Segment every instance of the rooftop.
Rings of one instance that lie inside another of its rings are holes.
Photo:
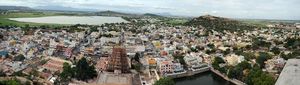
[[[278,80],[277,80],[275,85],[299,85],[300,81],[299,82],[300,78],[300,59],[289,59],[286,64],[279,77]]]

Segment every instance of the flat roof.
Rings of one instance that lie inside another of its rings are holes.
[[[300,83],[300,59],[289,59],[286,64],[281,73],[280,74],[280,75],[275,84],[276,85],[299,85]]]

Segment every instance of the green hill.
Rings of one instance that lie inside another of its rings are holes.
[[[251,30],[251,29],[255,28],[255,26],[248,24],[243,23],[239,21],[227,18],[218,17],[209,15],[204,15],[206,16],[202,16],[195,18],[194,18],[191,20],[185,23],[185,25],[190,26],[200,27],[201,26],[207,29],[213,29],[217,31],[221,31],[225,30],[232,31]]]
[[[100,12],[95,12],[95,15],[100,16],[111,16],[124,17],[133,17],[140,16],[135,14],[124,13],[113,11],[102,11]]]

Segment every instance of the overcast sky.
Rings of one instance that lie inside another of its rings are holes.
[[[101,11],[106,10],[120,11],[124,12],[145,13],[169,13],[173,15],[190,16],[199,16],[203,15],[208,14],[219,16],[234,18],[243,18],[266,19],[296,19],[300,20],[300,0],[0,0],[0,5],[26,6],[35,8],[41,6],[57,6],[77,8],[84,9],[93,9]]]

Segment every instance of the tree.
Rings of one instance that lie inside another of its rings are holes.
[[[298,38],[299,39],[295,38],[288,38],[284,41],[287,42],[283,45],[287,48],[291,48],[294,49],[298,47],[300,47],[300,39]]]
[[[265,39],[261,37],[258,37],[253,39],[252,48],[255,49],[259,49],[257,48],[262,47],[269,48],[271,46],[271,42],[269,42],[265,41]]]
[[[290,52],[292,53],[284,54],[282,53],[280,56],[286,60],[299,57],[300,55],[300,51],[298,50],[299,51]]]
[[[141,63],[137,63],[137,64],[132,65],[132,68],[139,72],[140,72],[142,68],[142,64]]]
[[[219,57],[215,57],[213,63],[212,64],[213,68],[219,70],[220,69],[219,64],[224,63],[226,62],[221,58]]]
[[[221,52],[225,55],[226,55],[230,53],[230,49],[225,49],[227,50]]]
[[[20,54],[14,58],[14,61],[23,61],[25,59],[24,55]]]
[[[280,53],[280,49],[276,47],[273,47],[270,51],[277,55]]]
[[[139,61],[140,57],[140,54],[138,53],[136,53],[134,57],[134,60],[138,62],[141,62]]]
[[[90,30],[92,32],[98,32],[99,30],[98,31],[97,27],[91,27]]]
[[[0,35],[0,39],[1,41],[4,37],[1,33]]]
[[[155,82],[154,85],[175,85],[175,83],[171,78],[165,77],[163,78],[162,78]]]
[[[1,80],[0,81],[0,85],[21,85],[20,81],[15,78],[16,79],[8,80],[3,80],[5,81]]]
[[[270,75],[264,72],[260,69],[256,67],[254,67],[250,72],[246,79],[246,83],[249,85],[274,85],[275,83],[275,79]]]
[[[251,69],[251,64],[246,61],[243,61],[236,66],[239,67],[243,69],[243,70],[247,69]]]
[[[185,66],[186,66],[186,62],[184,60],[184,56],[181,54],[174,54],[173,56],[174,60],[178,60],[180,64],[184,65]]]
[[[68,64],[70,63],[64,63],[63,66],[63,72],[59,75],[60,77],[60,82],[65,83],[65,82],[69,82],[74,75],[74,70],[70,67],[72,66]]]
[[[251,64],[246,61],[244,61],[240,63],[234,67],[230,69],[229,68],[228,77],[230,78],[243,79],[244,77],[244,73],[242,72],[246,69],[251,69]]]
[[[215,48],[215,45],[211,43],[207,45],[208,47],[212,49]]]
[[[255,59],[256,58],[254,54],[255,53],[248,52],[244,52],[240,54],[245,57],[245,60],[250,61],[251,59]]]
[[[0,77],[3,77],[7,75],[2,71],[4,70],[0,69]]]
[[[259,65],[262,69],[265,65],[265,63],[263,63],[272,57],[267,53],[265,52],[261,52],[260,51],[259,56],[256,60],[256,61]]]
[[[75,70],[75,78],[79,80],[88,81],[86,80],[91,79],[97,76],[97,73],[94,66],[92,65],[90,66],[86,59],[87,58],[83,58],[79,60],[76,65]]]

